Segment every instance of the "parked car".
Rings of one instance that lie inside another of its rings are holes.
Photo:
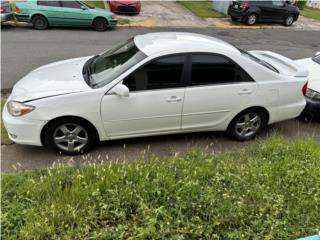
[[[1,1],[0,9],[1,17],[1,23],[4,22],[8,21],[13,20],[14,15],[12,10],[11,7],[10,3],[7,1]]]
[[[315,117],[320,119],[320,52],[318,52],[314,57],[310,58],[303,59],[296,61],[300,64],[304,64],[308,67],[309,71],[309,82],[308,89],[306,95],[307,105],[303,113],[304,116],[310,116]]]
[[[33,27],[38,30],[42,30],[46,29],[50,26],[62,26],[85,27],[92,27],[98,31],[104,31],[111,27],[115,27],[117,25],[117,21],[116,16],[112,13],[104,9],[95,8],[88,4],[84,2],[80,1],[73,1],[69,0],[63,1],[44,1],[30,0],[25,2],[17,2],[16,4],[20,10],[20,13],[16,14],[17,20],[23,22],[28,22],[32,23]]]
[[[305,107],[306,102],[304,96],[306,92],[308,71],[305,67],[281,55],[267,51],[247,51],[240,50],[219,39],[198,34],[169,32],[170,33],[153,33],[137,36],[107,51],[95,56],[65,60],[40,67],[24,77],[15,85],[3,111],[3,121],[11,139],[15,142],[21,144],[40,145],[47,144],[64,154],[74,154],[88,150],[97,140],[101,141],[146,136],[201,131],[226,131],[237,140],[248,140],[254,137],[269,124],[299,116]]]
[[[290,26],[296,21],[297,21],[300,13],[298,7],[290,3],[290,1],[284,1],[278,0],[276,1],[233,1],[228,10],[228,14],[230,15],[232,20],[244,22],[249,25],[253,25],[259,22],[277,22],[282,23],[286,26]]]
[[[111,11],[115,13],[126,14],[139,14],[141,10],[141,4],[140,0],[118,0],[114,1],[108,1],[109,6]]]

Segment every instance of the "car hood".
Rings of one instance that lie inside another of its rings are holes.
[[[123,4],[127,4],[128,5],[133,4],[137,4],[140,2],[136,0],[117,0],[116,3]]]
[[[56,62],[43,66],[31,72],[20,80],[14,87],[11,94],[10,99],[18,101],[28,101],[41,98],[65,94],[68,94],[83,91],[87,91],[91,89],[86,83],[83,77],[82,72],[83,67],[85,63],[90,57],[83,57]]]
[[[307,59],[302,59],[296,60],[296,62],[302,65],[305,65],[309,70],[309,77],[308,86],[309,88],[318,92],[320,92],[320,64],[319,64],[315,62],[310,58],[305,58]]]

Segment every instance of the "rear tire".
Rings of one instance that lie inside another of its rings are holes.
[[[93,23],[93,27],[96,31],[101,32],[106,31],[108,28],[108,23],[106,19],[100,18],[96,18],[98,19],[95,19]]]
[[[44,30],[48,28],[48,23],[47,19],[43,16],[39,15],[37,15],[32,18],[32,24],[34,29],[39,30]]]
[[[251,26],[256,24],[258,19],[258,15],[253,13],[254,14],[251,14],[247,17],[246,22],[247,25]]]
[[[71,155],[76,155],[84,153],[90,149],[96,141],[97,137],[95,129],[89,124],[85,121],[81,119],[75,118],[63,118],[55,121],[50,124],[45,133],[45,138],[46,142],[49,146],[57,151],[62,154]]]
[[[294,20],[294,16],[292,15],[287,16],[284,20],[284,26],[291,26],[293,24]]]
[[[250,109],[244,111],[240,113],[233,119],[229,125],[227,132],[228,132],[230,136],[237,140],[242,141],[244,141],[252,139],[264,129],[267,125],[267,116],[265,112],[261,110],[257,109]]]

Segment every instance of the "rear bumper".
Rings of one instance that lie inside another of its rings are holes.
[[[315,116],[320,117],[320,101],[319,101],[306,97],[306,101],[307,103],[305,108],[303,112],[303,114],[307,114]]]
[[[247,15],[248,15],[246,11],[240,11],[236,9],[232,8],[229,8],[228,11],[228,15],[229,15],[234,18],[236,18],[241,21],[244,21],[246,19]]]
[[[1,22],[5,22],[8,21],[13,20],[14,16],[14,14],[12,13],[1,13]]]

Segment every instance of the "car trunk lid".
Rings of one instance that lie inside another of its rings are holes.
[[[308,69],[303,65],[298,64],[298,63],[291,59],[270,51],[258,51],[254,50],[256,51],[249,51],[249,53],[262,60],[270,64],[275,68],[282,74],[295,77],[307,77],[309,73]]]

